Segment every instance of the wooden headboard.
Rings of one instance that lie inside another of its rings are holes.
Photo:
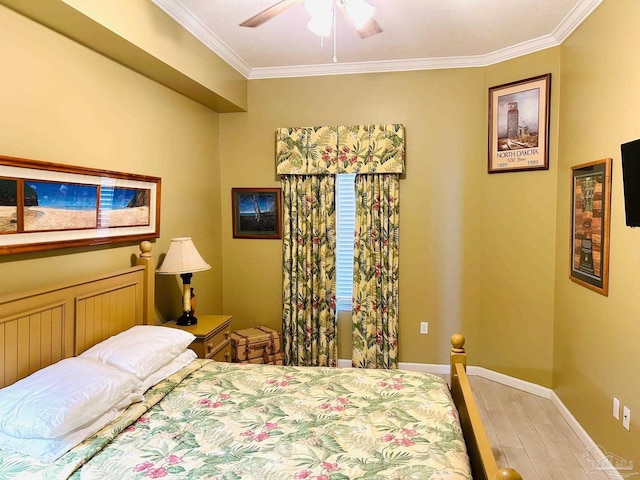
[[[151,252],[151,244],[145,241],[140,244],[141,254],[135,259],[135,266],[71,284],[53,286],[42,290],[4,297],[0,297],[0,387],[8,385],[38,370],[65,358],[77,355],[104,339],[138,324],[154,323],[154,283],[155,265]]]

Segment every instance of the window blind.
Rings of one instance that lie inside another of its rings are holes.
[[[337,234],[336,247],[336,297],[338,310],[351,310],[353,291],[354,236],[355,226],[355,174],[337,174],[336,179],[336,219],[337,223],[336,230]]]

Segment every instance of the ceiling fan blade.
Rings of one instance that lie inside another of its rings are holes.
[[[282,0],[243,22],[239,26],[248,27],[257,27],[281,13],[302,2],[304,0]]]
[[[366,38],[377,34],[382,32],[382,30],[378,23],[372,18],[365,25],[359,29],[357,31],[361,38]]]

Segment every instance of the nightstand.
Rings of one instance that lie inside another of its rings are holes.
[[[189,347],[201,358],[211,359],[224,362],[231,362],[231,357],[230,324],[233,316],[229,315],[197,315],[198,320],[197,324],[189,326],[178,326],[175,321],[165,323],[164,326],[181,329],[189,332],[196,336],[196,338]]]

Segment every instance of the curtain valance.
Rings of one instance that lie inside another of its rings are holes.
[[[379,125],[330,126],[316,127],[287,127],[276,129],[276,167],[278,175],[312,175],[346,173],[404,173],[404,158],[405,146],[403,125],[399,124]]]

